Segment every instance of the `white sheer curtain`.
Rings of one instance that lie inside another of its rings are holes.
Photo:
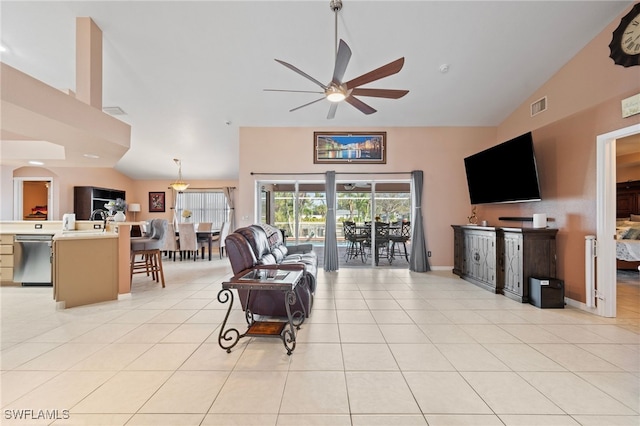
[[[233,197],[234,187],[224,187],[223,190],[225,196],[229,207],[229,215],[228,220],[230,224],[229,230],[232,232],[235,230],[235,206]]]

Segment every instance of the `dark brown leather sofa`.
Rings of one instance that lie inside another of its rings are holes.
[[[297,299],[296,304],[291,307],[292,312],[304,310],[309,317],[313,302],[313,297],[316,288],[317,266],[317,257],[311,244],[304,244],[296,246],[286,246],[283,242],[282,235],[279,229],[269,225],[261,224],[240,228],[229,234],[225,240],[228,257],[235,275],[258,265],[282,269],[303,270],[302,282],[298,284]],[[250,311],[255,314],[269,316],[286,316],[285,293],[277,291],[259,291],[253,290],[248,303]],[[247,310],[247,291],[240,290],[238,293],[243,310]]]

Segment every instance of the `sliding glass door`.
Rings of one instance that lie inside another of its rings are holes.
[[[284,231],[288,244],[310,243],[318,247],[324,247],[326,215],[328,211],[324,181],[307,181],[284,180],[280,181],[258,181],[256,214],[262,223],[268,223]],[[378,217],[381,222],[396,224],[395,229],[399,229],[397,223],[411,221],[411,200],[409,179],[396,181],[366,181],[350,182],[338,181],[336,185],[337,196],[336,217],[336,232],[341,266],[353,266],[367,267],[374,265],[373,258],[367,255],[367,261],[357,264],[351,260],[347,259],[346,252],[349,241],[345,238],[343,222],[348,221],[354,222],[361,228]],[[372,247],[368,244],[366,248],[370,254]],[[321,255],[321,248],[317,253]]]

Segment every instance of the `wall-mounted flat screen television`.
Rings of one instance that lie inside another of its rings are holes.
[[[471,204],[505,203],[537,201],[541,199],[537,169],[533,146],[532,134],[529,132],[520,136],[468,157],[464,159],[467,180]]]

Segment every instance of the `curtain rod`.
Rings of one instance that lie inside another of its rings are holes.
[[[213,187],[195,188],[190,187],[188,188],[184,191],[178,191],[181,192],[187,192],[191,190],[222,190],[226,188],[236,189],[235,185],[231,187]],[[167,189],[173,189],[170,185]]]
[[[336,175],[382,175],[405,174],[410,174],[413,172],[409,171],[407,172],[336,172]],[[251,172],[250,175],[325,175],[325,173],[319,172],[316,173],[312,172],[287,173],[281,173],[259,172]]]

